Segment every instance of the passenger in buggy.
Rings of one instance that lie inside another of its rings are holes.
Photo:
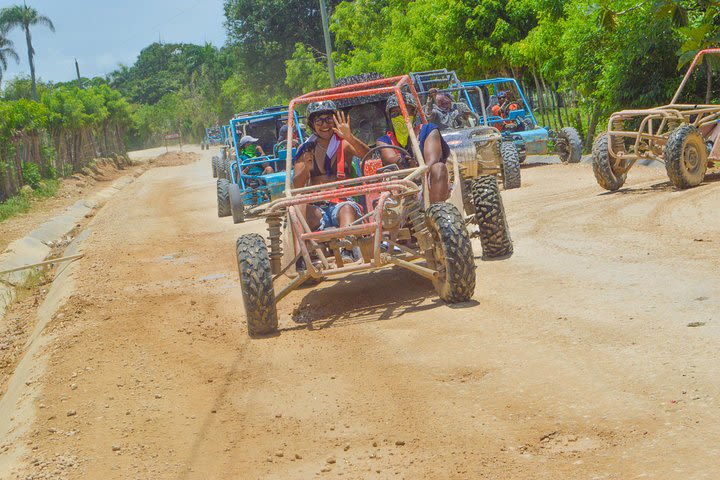
[[[252,162],[256,158],[260,156],[266,156],[261,146],[257,145],[258,139],[249,135],[245,135],[238,141],[238,148],[240,155],[241,164]],[[244,175],[262,175],[274,173],[274,170],[268,161],[260,165],[251,165],[243,168],[242,170]]]
[[[334,102],[328,100],[309,104],[307,111],[308,126],[313,133],[298,149],[294,159],[294,173],[293,184],[295,188],[332,182],[352,176],[352,157],[363,157],[369,150],[368,146],[354,136],[350,127],[350,118],[340,111]],[[346,199],[334,199],[330,201],[308,205],[304,215],[312,231],[348,226],[362,215],[361,207],[356,202]]]
[[[443,138],[437,125],[433,123],[420,124],[417,115],[417,105],[413,96],[406,93],[403,96],[411,122],[414,126],[414,133],[418,139],[420,151],[428,168],[427,176],[429,184],[429,199],[431,203],[443,202],[449,198],[449,177],[446,162],[450,154],[450,148]],[[387,148],[380,151],[383,165],[397,164],[401,168],[406,168],[417,165],[409,138],[409,133],[400,109],[397,97],[393,95],[387,99],[386,112],[392,124],[392,130],[376,140],[378,145],[392,145],[401,147],[409,153],[410,157],[404,157],[399,151]]]

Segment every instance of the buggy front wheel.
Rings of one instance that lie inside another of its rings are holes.
[[[236,255],[246,317],[248,333],[251,337],[270,334],[276,332],[278,327],[278,322],[270,261],[266,244],[262,236],[253,233],[240,236],[236,243]]]
[[[437,203],[431,205],[426,212],[426,223],[434,244],[427,262],[431,267],[438,271],[438,276],[433,282],[439,297],[444,301],[450,303],[458,303],[470,300],[474,292],[475,286],[475,267],[471,242],[462,216],[455,206],[449,203]]]
[[[228,186],[230,208],[234,224],[242,223],[245,221],[245,217],[243,193],[238,185],[233,183]]]
[[[500,143],[501,166],[503,185],[504,189],[507,190],[521,187],[521,181],[520,158],[517,147],[511,142],[504,141]]]
[[[579,163],[582,156],[582,140],[577,130],[572,127],[563,127],[558,133],[555,145],[556,151],[560,159],[563,164],[574,163]]]
[[[703,181],[707,169],[708,159],[708,154],[705,141],[696,127],[689,125],[682,125],[670,133],[664,149],[664,157],[666,170],[671,183],[677,188],[684,189],[697,186]]]

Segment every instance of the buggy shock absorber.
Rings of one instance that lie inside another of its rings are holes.
[[[281,261],[283,256],[281,241],[281,232],[283,212],[282,211],[278,211],[267,217],[268,233],[269,245],[270,249],[269,254],[271,265],[271,270],[274,276],[280,273],[282,269]]]
[[[424,212],[422,211],[420,202],[414,198],[406,197],[404,200],[407,212],[407,220],[412,234],[416,239],[420,248],[425,251],[431,248],[432,244],[426,224]]]

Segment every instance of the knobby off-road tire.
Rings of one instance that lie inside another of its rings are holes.
[[[503,181],[503,186],[505,190],[519,188],[521,185],[520,158],[517,149],[513,143],[509,142],[501,142],[500,147],[500,151],[502,162],[501,166]]]
[[[615,168],[609,155],[608,146],[608,138],[607,133],[602,133],[596,137],[593,144],[592,153],[592,162],[594,175],[598,184],[603,188],[610,191],[616,191],[624,184],[627,176],[627,172],[621,173]]]
[[[513,245],[507,222],[503,204],[496,177],[491,175],[475,178],[470,181],[470,192],[475,210],[475,219],[477,223],[484,257],[493,258],[508,256],[513,253]]]
[[[228,188],[229,196],[229,200],[232,217],[235,224],[241,223],[245,221],[244,200],[244,196],[239,186],[239,185],[231,183]]]
[[[703,138],[695,127],[691,125],[682,125],[670,133],[669,137],[664,150],[664,156],[666,171],[671,182],[676,188],[683,189],[694,187],[700,184],[703,180],[707,169],[708,159],[707,147]]]
[[[243,298],[247,321],[248,334],[252,337],[277,332],[278,323],[270,261],[267,248],[262,236],[255,234],[247,234],[239,237],[236,242],[236,254]]]
[[[219,165],[220,161],[219,157],[213,155],[212,160],[212,168],[213,178],[218,178],[220,166]]]
[[[231,210],[229,196],[229,181],[223,178],[217,178],[217,193],[218,213],[218,217],[226,217],[231,215]]]
[[[559,131],[556,143],[556,149],[560,159],[563,164],[574,163],[579,163],[582,156],[582,140],[576,129],[572,127],[564,127]],[[561,143],[561,148],[557,147],[558,142]]]
[[[440,298],[444,301],[450,303],[457,303],[470,300],[474,292],[475,286],[475,267],[470,239],[462,216],[454,205],[447,203],[438,203],[430,206],[425,215],[426,223],[434,243],[431,256],[428,260],[429,265],[440,272],[440,276],[433,283]]]

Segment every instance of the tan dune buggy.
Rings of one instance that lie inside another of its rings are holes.
[[[677,188],[683,189],[697,186],[703,181],[707,168],[720,161],[720,142],[716,141],[720,132],[720,105],[678,103],[682,97],[683,91],[703,56],[720,54],[720,49],[706,49],[697,54],[674,95],[670,104],[652,109],[624,110],[611,115],[606,132],[601,133],[595,140],[592,151],[594,176],[600,186],[611,191],[617,190],[624,184],[628,172],[637,161],[647,160],[664,163],[670,182]]]
[[[289,105],[286,171],[292,172],[292,137],[296,106],[324,100],[337,100],[368,95],[395,94],[400,99],[399,105],[409,131],[411,144],[417,164],[408,168],[380,169],[378,173],[302,188],[293,188],[291,176],[286,179],[285,197],[269,203],[264,213],[268,224],[268,240],[257,234],[242,235],[236,242],[236,252],[249,335],[253,336],[274,333],[278,327],[276,303],[308,280],[320,281],[334,276],[395,266],[404,268],[431,280],[440,298],[449,303],[469,301],[475,290],[475,266],[470,238],[458,205],[450,203],[428,204],[427,169],[403,99],[402,90],[408,91],[417,99],[417,95],[407,75],[352,85],[342,86],[307,94],[292,100]],[[311,231],[298,206],[335,198],[354,198],[364,205],[364,215],[349,227]],[[360,259],[346,264],[341,254],[342,248],[360,251]],[[297,275],[289,280],[283,275],[296,265],[301,257],[306,268],[297,269]],[[382,148],[404,149],[394,146],[373,147],[360,163],[364,163]],[[452,188],[459,199],[459,184]],[[455,178],[460,178],[455,165]]]

